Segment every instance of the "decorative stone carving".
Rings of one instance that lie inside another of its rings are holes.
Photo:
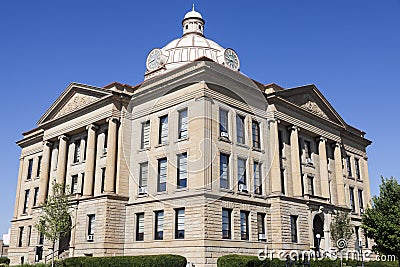
[[[69,113],[70,113],[81,108],[90,104],[97,100],[97,98],[92,96],[85,95],[79,94],[77,94],[72,97],[64,107],[62,107],[60,111],[56,114],[55,118],[57,118]]]
[[[316,103],[310,100],[307,101],[309,102],[307,102],[301,106],[303,108],[317,115],[318,116],[323,117],[321,118],[329,119],[328,117],[320,108]]]

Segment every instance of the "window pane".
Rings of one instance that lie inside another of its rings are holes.
[[[80,152],[81,144],[81,140],[76,140],[74,144],[75,144],[74,157],[74,162],[77,163],[75,162],[80,162]]]
[[[348,176],[351,177],[352,175],[351,162],[351,158],[350,156],[346,156],[346,161]]]
[[[168,116],[162,116],[164,117],[160,117],[160,127],[159,132],[160,130],[159,137],[159,143],[162,144],[166,144],[168,141]]]
[[[255,194],[262,194],[262,188],[261,175],[261,171],[260,164],[258,162],[254,162],[253,166],[254,178],[254,190]]]
[[[28,167],[27,180],[30,180],[32,177],[33,159],[29,159],[28,163]]]
[[[225,239],[230,239],[231,237],[231,230],[230,232],[231,224],[231,210],[226,209],[222,209],[222,238]]]
[[[148,183],[148,162],[145,162],[140,164],[140,169],[139,186],[142,188],[147,187]]]
[[[238,184],[246,184],[246,160],[244,159],[240,159],[239,157],[238,162]]]
[[[95,221],[95,215],[88,215],[88,235],[94,235],[95,231],[94,233]]]
[[[183,153],[183,154],[178,155],[178,171],[177,169],[178,175],[178,179],[177,184],[178,188],[183,188],[187,187],[187,176],[188,178],[187,171],[187,153]]]
[[[237,115],[236,118],[237,137],[237,142],[240,143],[244,144],[245,142],[245,134],[244,121],[244,117]]]
[[[136,240],[139,241],[143,241],[144,239],[144,213],[139,213],[141,214],[137,214],[137,231]]]
[[[145,123],[142,123],[142,134],[141,132],[142,137],[141,148],[148,148],[150,145],[150,121],[146,121]]]
[[[164,212],[162,211],[157,211],[159,212],[155,212],[156,219],[155,232],[155,239],[157,240],[161,240],[163,239],[163,235],[164,219]]]
[[[228,112],[224,110],[220,110],[220,114],[219,112],[220,118],[220,132],[223,133],[228,133]]]
[[[291,218],[291,238],[292,242],[296,243],[298,242],[297,233],[297,216],[295,216],[291,215],[290,220]]]
[[[229,156],[224,154],[221,154],[220,157],[220,187],[228,189],[229,187]]]
[[[241,240],[248,240],[249,236],[248,235],[248,212],[244,211],[241,211],[240,214],[240,224],[241,236]]]
[[[253,121],[252,124],[252,135],[253,147],[258,148],[260,148],[260,130],[259,123],[255,121]]]
[[[185,209],[177,209],[176,212],[176,237],[177,239],[181,239],[184,238],[185,230]]]
[[[355,212],[355,208],[354,195],[354,188],[350,187],[349,189],[350,197],[350,207],[352,212]]]
[[[187,109],[186,109],[179,111],[179,131],[178,138],[180,139],[187,138],[188,136],[188,122]]]
[[[167,159],[165,158],[158,160],[158,192],[161,192],[166,190],[167,171]]]

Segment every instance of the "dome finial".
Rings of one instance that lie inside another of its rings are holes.
[[[192,7],[192,11],[195,11],[195,4],[193,2]]]

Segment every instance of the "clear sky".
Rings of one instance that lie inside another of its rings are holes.
[[[0,111],[3,117],[0,135],[1,148],[0,159],[0,235],[6,232],[13,214],[20,150],[14,142],[22,138],[21,133],[34,128],[39,118],[72,81],[101,87],[115,81],[135,85],[143,80],[146,54],[154,47],[162,47],[173,39],[181,36],[181,21],[185,13],[190,10],[193,2],[206,20],[205,35],[222,46],[235,48],[240,58],[242,72],[259,82],[266,83],[274,82],[286,88],[315,83],[346,122],[367,132],[366,137],[374,142],[368,149],[371,192],[377,195],[380,175],[400,177],[399,165],[400,107],[400,0],[333,0],[329,1],[313,0],[249,0],[245,1],[227,0],[163,0],[142,1],[122,0],[59,0],[0,0],[0,84],[2,96]]]

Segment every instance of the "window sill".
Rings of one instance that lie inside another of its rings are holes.
[[[71,163],[71,166],[75,166],[80,165],[86,162],[84,161],[78,161],[80,162],[75,162]]]
[[[176,188],[174,192],[175,193],[181,192],[185,192],[189,191],[188,187],[185,187],[181,188]]]
[[[357,182],[359,182],[363,183],[363,180],[359,178],[358,177]]]
[[[265,199],[268,197],[262,194],[253,194],[253,196],[254,198]]]
[[[355,180],[355,178],[351,176],[347,176],[347,179],[354,180]]]
[[[237,191],[238,196],[239,195],[248,196],[252,195],[247,191],[248,192],[244,191]]]
[[[220,188],[220,192],[234,194],[234,191],[230,189],[222,188]]]
[[[149,151],[150,150],[150,146],[148,147],[141,148],[137,151],[140,152]]]
[[[186,138],[179,138],[174,142],[177,143],[182,142],[189,141],[189,137],[184,137]]]
[[[262,148],[256,147],[252,147],[252,150],[258,152],[264,152],[260,149]]]
[[[167,195],[168,193],[168,191],[160,191],[162,192],[157,191],[154,195],[154,196],[158,196]]]
[[[218,140],[224,142],[232,144],[232,140],[231,142],[228,138],[222,137],[218,137]]]
[[[169,145],[169,142],[166,143],[158,144],[154,147],[157,148],[167,146]]]
[[[235,144],[240,147],[242,147],[248,149],[249,149],[249,145],[248,147],[246,144],[238,142],[235,143]]]

